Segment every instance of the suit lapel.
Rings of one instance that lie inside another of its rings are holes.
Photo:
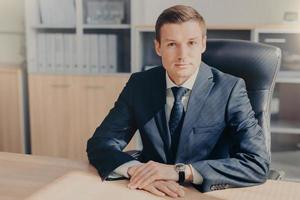
[[[161,65],[160,67],[161,69],[155,78],[155,79],[152,80],[151,93],[152,98],[151,99],[153,103],[153,106],[152,106],[154,114],[155,122],[156,122],[159,133],[162,139],[162,141],[156,141],[159,142],[163,142],[164,149],[163,149],[166,154],[165,161],[168,162],[170,148],[171,142],[171,137],[168,128],[166,120],[165,108],[166,100],[166,87],[165,70]]]
[[[213,75],[209,66],[202,62],[195,82],[189,100],[183,124],[181,133],[177,152],[182,152],[183,150],[184,144],[186,144],[187,137],[189,137],[189,134],[193,126],[197,120],[203,106],[214,84],[213,79]],[[176,159],[178,159],[180,154],[181,153],[177,153]]]

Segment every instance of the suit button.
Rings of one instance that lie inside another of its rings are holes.
[[[209,188],[213,191],[217,189],[215,185],[213,185]]]

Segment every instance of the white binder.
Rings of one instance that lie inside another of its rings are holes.
[[[84,36],[83,34],[82,47],[82,66],[80,68],[80,73],[87,73],[89,72],[90,60],[89,56],[90,54],[90,43],[89,39],[90,35],[89,34],[85,34]]]
[[[98,39],[98,38],[96,34],[91,34],[89,37],[89,42],[90,52],[89,56],[90,54],[90,72],[93,74],[98,73],[98,41],[97,43]]]
[[[99,71],[103,73],[109,72],[108,71],[108,67],[107,44],[107,35],[105,34],[99,34],[98,37],[98,46],[99,54],[98,59],[99,57],[98,63],[99,63],[98,65],[100,69]]]
[[[51,33],[47,33],[49,34],[46,34],[46,68],[45,72],[53,73],[54,72],[55,58],[55,35]]]
[[[62,33],[58,33],[54,35],[55,39],[55,72],[61,74],[63,73],[65,68],[64,59],[64,50],[63,39],[64,41],[63,35]]]
[[[108,72],[112,73],[116,73],[117,71],[117,35],[113,34],[109,34],[108,37],[108,46],[107,44],[108,50]]]
[[[46,65],[46,34],[44,33],[38,33],[37,36],[37,65],[35,69],[30,68],[32,69],[29,71],[34,72],[45,72],[47,66]]]
[[[72,34],[64,34],[63,37],[63,46],[64,54],[63,52],[64,58],[64,64],[65,68],[64,72],[67,73],[71,73],[72,59],[71,61],[72,57]]]

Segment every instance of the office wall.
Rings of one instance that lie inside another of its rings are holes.
[[[212,25],[229,24],[283,24],[283,16],[285,11],[296,11],[300,16],[300,0],[162,0],[132,0],[134,7],[132,19],[134,24],[154,24],[157,17],[162,10],[171,5],[180,4],[184,4],[191,5],[201,12],[206,19],[208,24]],[[24,10],[24,0],[0,0],[0,63],[22,63],[25,59]],[[299,19],[298,22],[300,24]]]
[[[24,13],[24,0],[0,0],[0,63],[12,63],[17,64],[22,63],[25,59],[25,46]]]
[[[180,4],[190,5],[192,6],[202,13],[202,14],[206,19],[209,24],[217,24],[215,25],[224,24],[280,24],[285,23],[283,20],[283,16],[285,11],[291,11],[298,12],[298,15],[300,15],[300,0],[163,0],[165,1],[159,0],[135,0],[140,2],[139,9],[136,9],[136,19],[135,24],[154,24],[157,17],[161,11],[171,5]],[[297,23],[300,23],[299,19]]]

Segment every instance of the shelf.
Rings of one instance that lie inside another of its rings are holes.
[[[283,121],[271,121],[271,133],[275,133],[290,134],[300,134],[300,123],[291,122],[285,121],[281,120]]]
[[[74,26],[70,25],[71,26],[63,25],[51,25],[40,24],[32,26],[32,28],[37,29],[75,29],[75,24]]]
[[[280,71],[278,74],[276,81],[278,83],[298,83],[296,84],[300,83],[300,71]]]
[[[85,29],[130,29],[131,27],[131,25],[129,24],[108,24],[100,25],[88,24],[84,24],[83,27]]]

